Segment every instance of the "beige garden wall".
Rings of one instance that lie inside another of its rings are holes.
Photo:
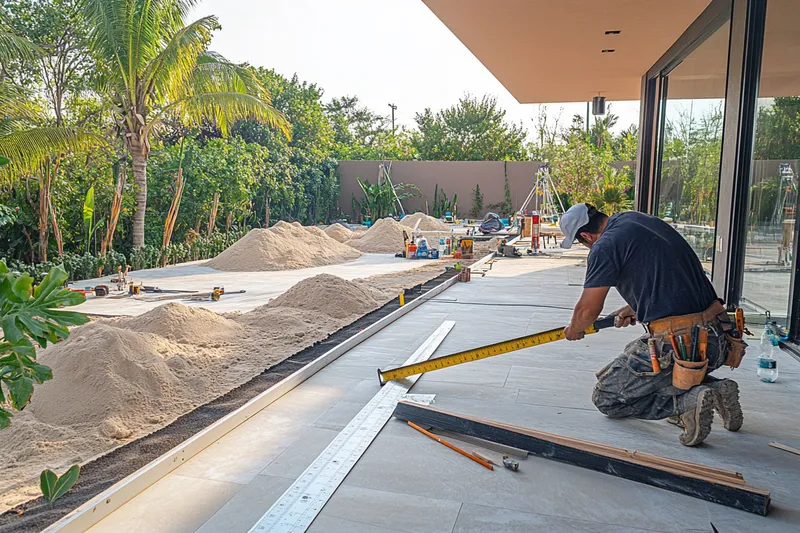
[[[391,174],[394,183],[409,183],[417,185],[423,193],[422,197],[405,200],[403,204],[407,212],[424,211],[426,198],[432,210],[434,192],[437,184],[451,199],[454,193],[458,193],[458,211],[461,216],[468,216],[472,206],[474,188],[479,185],[484,197],[484,213],[490,204],[502,202],[504,198],[504,176],[507,171],[513,204],[517,208],[528,195],[534,184],[537,171],[541,163],[528,161],[523,162],[473,161],[392,161]],[[341,161],[338,166],[341,188],[339,205],[344,213],[352,216],[351,200],[354,194],[357,200],[362,197],[356,178],[360,177],[374,183],[377,178],[380,161]]]

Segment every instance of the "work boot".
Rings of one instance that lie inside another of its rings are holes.
[[[729,379],[717,379],[708,381],[704,384],[712,389],[714,397],[714,409],[722,419],[725,429],[734,432],[738,431],[741,427],[743,423],[743,414],[739,400],[739,390],[738,383]]]
[[[679,398],[680,423],[678,425],[683,428],[684,432],[679,438],[682,445],[689,446],[695,446],[703,442],[710,433],[713,420],[714,398],[714,393],[711,388],[701,385],[693,388]]]

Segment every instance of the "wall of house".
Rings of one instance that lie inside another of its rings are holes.
[[[426,199],[432,212],[436,184],[451,200],[454,194],[458,194],[458,214],[462,217],[468,217],[473,205],[473,191],[478,184],[484,198],[484,209],[480,216],[491,210],[490,205],[504,201],[504,179],[507,173],[513,206],[518,209],[533,187],[541,162],[531,161],[392,161],[391,166],[391,176],[394,183],[410,183],[420,188],[423,196],[403,200],[403,206],[407,212],[425,211]],[[356,180],[357,176],[375,184],[381,161],[341,161],[338,166],[340,181],[339,206],[346,215],[352,216],[352,198],[361,199],[363,195]],[[612,165],[617,168],[635,164],[632,162],[619,162]]]
[[[504,198],[504,178],[507,172],[514,207],[521,205],[533,187],[537,173],[541,163],[529,161],[520,162],[482,161],[393,161],[391,165],[391,178],[394,183],[409,183],[418,186],[423,196],[402,201],[407,212],[424,211],[426,199],[432,211],[433,198],[436,185],[451,199],[454,194],[458,194],[458,211],[461,216],[467,216],[472,208],[474,188],[479,185],[484,198],[484,212],[490,204],[503,202]],[[352,198],[361,199],[362,193],[356,180],[357,176],[374,184],[377,178],[380,161],[341,161],[338,167],[341,188],[339,205],[344,213],[352,216]]]

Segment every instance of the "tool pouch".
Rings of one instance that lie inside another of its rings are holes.
[[[672,373],[672,383],[674,387],[683,390],[688,390],[702,383],[706,375],[708,367],[708,360],[695,362],[680,360],[673,351],[673,359],[674,363]]]
[[[746,352],[747,344],[744,340],[726,333],[725,337],[728,343],[728,350],[724,365],[733,368],[738,368]]]

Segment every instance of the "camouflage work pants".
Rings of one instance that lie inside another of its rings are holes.
[[[621,355],[597,373],[598,381],[593,391],[592,400],[599,411],[612,418],[621,418],[630,417],[653,420],[663,419],[680,413],[680,396],[687,392],[672,386],[673,351],[669,341],[656,340],[661,371],[657,373],[653,372],[649,351],[648,342],[650,335],[645,335],[628,344]],[[721,367],[725,361],[728,348],[728,342],[717,320],[708,325],[709,331],[707,353],[709,373]],[[715,380],[710,375],[705,380]]]

